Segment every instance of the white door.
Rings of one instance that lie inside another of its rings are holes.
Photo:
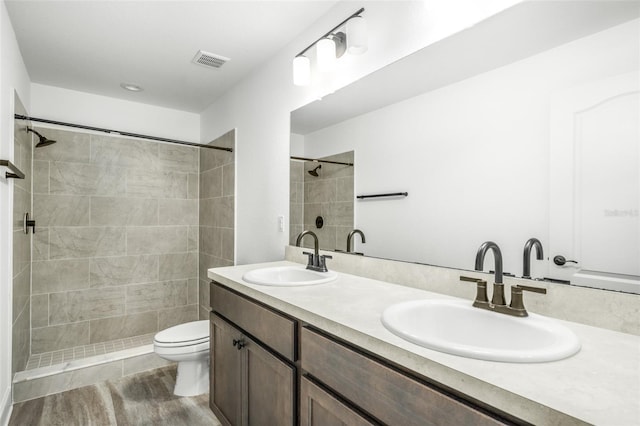
[[[573,89],[554,97],[551,106],[550,185],[550,277],[569,280],[572,284],[640,293],[640,102],[639,77],[636,72],[600,81]],[[561,259],[553,259],[561,255],[568,261],[563,266]]]

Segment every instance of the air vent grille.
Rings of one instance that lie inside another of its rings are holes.
[[[219,68],[231,59],[225,57],[200,50],[195,56],[192,61],[193,62],[199,65],[215,68]]]

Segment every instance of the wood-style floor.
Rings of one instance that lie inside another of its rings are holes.
[[[208,407],[208,394],[192,397],[178,397],[173,395],[176,373],[176,366],[170,366],[148,372],[52,395],[20,403],[14,405],[8,426],[98,426],[115,425],[119,426],[160,425],[172,426],[189,425],[221,425]]]

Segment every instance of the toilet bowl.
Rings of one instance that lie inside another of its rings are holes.
[[[154,338],[154,351],[160,357],[178,363],[178,367],[174,394],[180,396],[194,396],[208,392],[209,388],[209,321],[203,320],[181,324],[171,327],[157,333]]]

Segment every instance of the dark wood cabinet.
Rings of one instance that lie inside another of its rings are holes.
[[[214,310],[211,314],[210,407],[223,424],[232,426],[247,425],[255,426],[292,425],[296,423],[297,374],[295,365],[287,359],[285,355],[293,357],[295,345],[294,335],[295,323],[291,320],[235,294],[224,288],[213,285],[212,294],[219,296],[216,303],[211,303]],[[224,317],[219,313],[225,313],[238,322],[245,324],[254,334],[240,327],[236,322]],[[278,350],[272,348],[268,343],[274,343]],[[255,334],[267,341],[259,340]]]
[[[366,419],[350,407],[334,396],[311,381],[306,377],[302,377],[300,391],[300,426],[369,426],[378,424]]]
[[[429,425],[457,425],[491,426],[504,425],[503,421],[458,398],[448,395],[397,370],[379,360],[370,357],[353,348],[349,347],[326,335],[304,327],[301,332],[301,368],[312,376],[349,402],[383,423],[420,426]]]
[[[211,283],[211,377],[210,406],[223,425],[278,425],[329,426],[350,425],[359,426],[385,424],[392,425],[456,425],[493,426],[524,423],[449,389],[444,390],[423,376],[418,376],[310,325],[301,324],[298,320],[217,283]]]
[[[221,422],[232,425],[240,425],[242,417],[242,401],[240,397],[242,385],[242,357],[232,342],[242,339],[242,334],[235,328],[214,314],[211,314],[210,357],[210,403],[213,410]]]

